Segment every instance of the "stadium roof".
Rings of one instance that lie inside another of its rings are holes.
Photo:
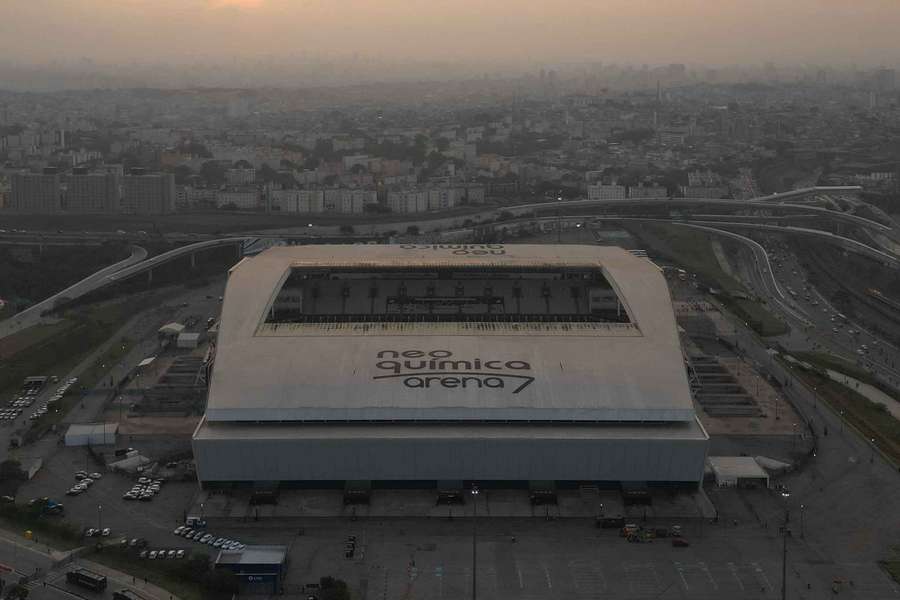
[[[691,421],[695,417],[666,283],[656,266],[619,248],[569,245],[331,245],[272,248],[232,269],[226,290],[214,370],[207,409],[207,421]],[[308,324],[277,325],[265,322],[268,309],[293,268],[363,267],[372,269],[402,267],[429,269],[462,267],[553,268],[581,267],[601,270],[628,311],[630,323],[469,326],[453,323],[355,324],[351,327]]]

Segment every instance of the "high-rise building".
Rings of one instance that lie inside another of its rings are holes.
[[[20,212],[35,213],[55,213],[61,210],[61,188],[60,177],[55,169],[45,169],[42,174],[28,173],[21,173],[13,174],[11,178],[10,209]]]
[[[588,185],[588,199],[593,200],[605,200],[626,199],[626,187],[619,185],[607,185],[600,184],[596,185]]]
[[[173,211],[175,202],[175,190],[174,175],[167,173],[160,173],[146,174],[142,169],[134,169],[131,174],[124,176],[121,206],[122,212],[134,214],[165,214]]]
[[[119,208],[119,187],[118,178],[112,173],[90,173],[83,169],[74,169],[72,173],[64,177],[63,210],[68,212],[91,213],[110,213],[117,212]]]

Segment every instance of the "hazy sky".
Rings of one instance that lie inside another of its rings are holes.
[[[537,62],[564,59],[586,59],[638,63],[755,63],[771,60],[781,63],[824,63],[872,65],[900,63],[900,0],[0,0],[0,58],[36,62],[88,58],[105,62],[164,62],[227,61],[234,57],[347,56],[353,54],[398,59],[438,59],[484,62]]]

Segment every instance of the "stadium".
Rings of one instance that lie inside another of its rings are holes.
[[[206,412],[192,439],[199,481],[206,488],[231,486],[338,487],[352,481],[385,487],[433,487],[448,481],[476,481],[483,485],[521,487],[536,481],[577,484],[697,487],[702,478],[708,438],[694,411],[666,281],[655,264],[619,248],[581,245],[472,245],[343,245],[276,247],[241,262],[229,273]]]

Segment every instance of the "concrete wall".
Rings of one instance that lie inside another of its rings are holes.
[[[194,451],[200,482],[377,480],[386,481],[467,480],[511,480],[701,482],[707,447],[707,440],[602,439],[590,440],[508,438],[460,438],[444,439],[412,438],[381,439],[374,437],[362,439],[194,439]]]

